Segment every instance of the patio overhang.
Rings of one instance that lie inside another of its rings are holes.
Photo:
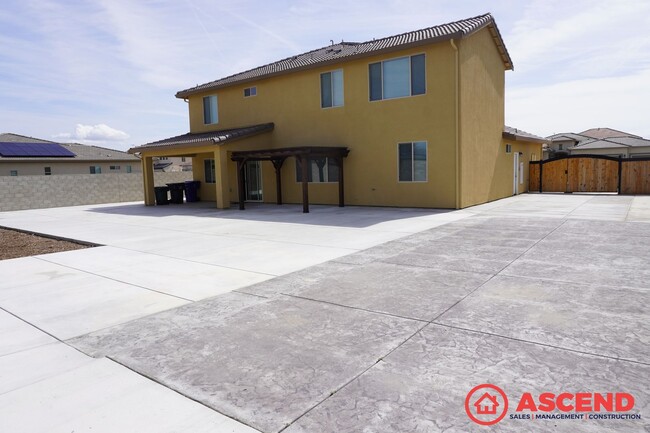
[[[237,140],[251,137],[260,134],[272,131],[274,128],[274,123],[265,123],[256,125],[213,131],[202,133],[188,133],[131,148],[127,152],[132,154],[145,152],[177,150],[182,150],[203,145],[220,145]]]
[[[245,196],[244,173],[246,161],[271,161],[275,169],[276,177],[277,203],[282,205],[281,169],[284,162],[288,157],[293,157],[300,161],[301,173],[303,213],[309,213],[308,182],[308,163],[309,159],[328,158],[336,159],[339,169],[339,206],[344,207],[344,179],[343,160],[349,153],[349,149],[345,147],[333,147],[306,146],[302,147],[292,147],[232,152],[231,159],[237,163],[237,172],[239,207],[240,211],[245,209]]]

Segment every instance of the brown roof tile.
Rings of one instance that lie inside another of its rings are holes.
[[[350,42],[343,42],[304,53],[217,80],[177,92],[176,97],[183,98],[199,92],[221,88],[231,85],[304,69],[308,69],[353,58],[361,57],[388,51],[452,39],[465,37],[485,27],[489,28],[505,65],[506,69],[513,69],[512,62],[492,15],[488,13],[475,17],[375,40],[360,43]]]

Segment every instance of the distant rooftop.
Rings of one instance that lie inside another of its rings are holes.
[[[609,128],[592,128],[579,133],[579,135],[585,136],[598,139],[618,137],[627,137],[642,138],[640,136],[617,130]]]
[[[512,139],[516,140],[529,141],[544,143],[548,141],[546,138],[524,131],[520,129],[507,126],[504,126],[503,137],[507,139]]]
[[[56,144],[66,149],[74,154],[73,158],[65,158],[69,161],[96,161],[100,160],[117,161],[140,161],[137,157],[122,151],[95,146],[76,143],[60,143],[12,133],[2,133],[0,136],[0,142],[9,143],[22,143],[27,144],[31,143],[40,144]],[[51,157],[43,156],[26,157],[11,157],[12,161],[27,160],[31,161],[39,159],[51,159]],[[8,159],[1,156],[0,159]]]
[[[309,69],[354,58],[358,58],[381,53],[453,39],[462,39],[487,26],[500,54],[506,69],[513,70],[513,64],[500,33],[491,14],[487,13],[475,17],[383,38],[359,43],[355,42],[342,42],[297,55],[243,72],[177,92],[176,97],[183,98],[199,92],[221,88],[237,83],[241,83],[300,70]]]

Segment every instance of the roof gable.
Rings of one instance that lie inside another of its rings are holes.
[[[453,39],[461,39],[468,36],[485,27],[489,29],[504,63],[505,69],[513,69],[512,62],[496,24],[491,14],[487,13],[479,16],[375,40],[360,43],[352,42],[343,42],[314,50],[210,82],[177,92],[176,97],[183,98],[199,92],[221,88],[232,85],[300,70],[309,69],[329,64],[376,54],[386,52]]]
[[[621,131],[610,128],[593,128],[584,131],[578,134],[593,138],[600,139],[618,137],[627,137],[642,138],[636,135]]]

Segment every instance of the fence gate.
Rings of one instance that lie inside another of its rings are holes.
[[[529,166],[530,174],[530,181],[529,190],[543,192],[617,192],[621,194],[650,194],[650,158],[620,158],[598,155],[571,155],[542,161],[531,161]]]

